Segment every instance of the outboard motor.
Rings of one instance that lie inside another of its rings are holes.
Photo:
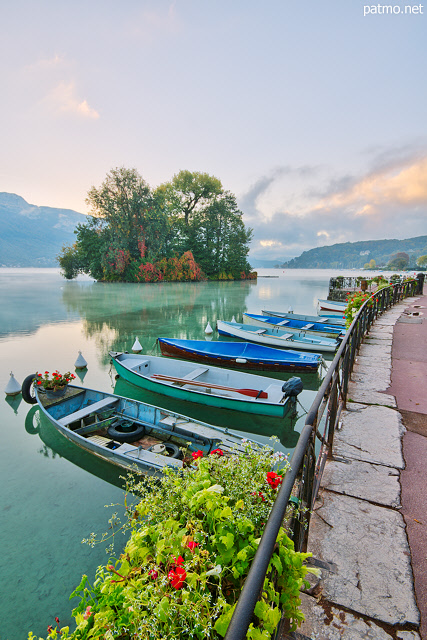
[[[292,377],[282,385],[282,390],[286,397],[295,398],[302,392],[303,388],[303,384],[301,378],[297,377]]]

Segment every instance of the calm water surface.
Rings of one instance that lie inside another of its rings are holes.
[[[225,426],[265,442],[274,434],[279,438],[278,449],[291,452],[304,422],[304,409],[309,409],[320,381],[319,375],[303,375],[304,391],[299,397],[298,417],[281,420],[201,408],[189,403],[167,400],[157,394],[140,391],[121,380],[116,381],[110,367],[108,350],[130,350],[137,337],[146,352],[156,353],[156,337],[205,339],[204,329],[209,321],[214,328],[217,319],[241,321],[242,311],[260,313],[263,308],[286,311],[291,304],[296,313],[316,313],[317,299],[327,297],[329,278],[338,272],[309,270],[303,271],[257,270],[260,276],[256,282],[129,284],[99,284],[85,277],[68,283],[53,269],[0,269],[0,391],[5,390],[11,370],[19,382],[35,371],[72,370],[80,349],[89,365],[81,383],[90,388],[110,390],[160,405],[203,420]],[[38,417],[38,409],[24,403],[20,395],[13,400],[3,397],[0,403],[0,426],[2,437],[0,456],[1,491],[0,496],[1,527],[0,640],[22,640],[29,631],[45,636],[47,627],[58,615],[61,626],[72,623],[70,611],[79,601],[69,602],[69,595],[79,583],[83,572],[93,577],[97,566],[108,561],[104,547],[89,548],[80,541],[91,532],[105,532],[108,528],[108,518],[123,502],[120,474],[108,465],[78,451]],[[288,379],[292,374],[283,374],[282,379]],[[123,543],[119,537],[117,548]],[[219,339],[215,330],[213,339]]]

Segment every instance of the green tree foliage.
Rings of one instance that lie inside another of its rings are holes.
[[[163,280],[184,281],[198,280],[205,276],[213,278],[247,278],[251,269],[247,259],[252,232],[244,226],[234,195],[224,191],[218,179],[205,173],[182,171],[153,192],[136,170],[121,167],[110,171],[100,188],[91,187],[86,201],[91,208],[92,217],[87,224],[78,224],[76,232],[78,241],[71,247],[64,247],[58,259],[63,268],[65,277],[75,277],[79,272],[88,273],[97,280],[141,282],[155,282]]]
[[[72,246],[63,246],[60,253],[57,257],[59,263],[61,268],[61,275],[69,280],[74,279],[79,274],[80,270],[80,266],[77,249],[77,245],[75,244]]]
[[[129,253],[129,259],[145,258],[152,260],[158,259],[162,254],[164,246],[168,238],[168,221],[160,202],[147,184],[135,169],[127,169],[122,167],[111,170],[99,189],[92,187],[88,193],[86,201],[91,208],[93,217],[102,219],[106,226],[113,247]]]
[[[409,262],[409,255],[405,252],[398,252],[392,256],[390,260],[387,265],[387,268],[391,270],[404,270],[408,266]]]
[[[416,262],[418,266],[422,268],[427,266],[427,255],[423,255],[419,257]]]

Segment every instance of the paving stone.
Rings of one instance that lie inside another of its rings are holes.
[[[328,607],[327,611],[312,597],[305,594],[301,594],[302,611],[306,617],[306,621],[299,627],[297,632],[312,640],[395,640],[395,636],[388,633],[381,627],[372,620],[367,620],[357,617],[346,611],[341,610],[335,607]],[[403,632],[399,631],[396,636],[400,640],[420,640],[419,635],[415,632]],[[398,635],[403,633],[409,635]]]
[[[367,355],[359,355],[355,359],[355,363],[366,364],[378,363],[378,365],[382,367],[386,366],[391,367],[391,355],[375,356],[375,358]]]
[[[386,367],[379,368],[373,367],[364,367],[363,371],[356,365],[353,370],[351,378],[351,382],[357,385],[358,389],[377,391],[385,391],[390,385],[391,380],[390,369]]]
[[[341,413],[342,428],[335,433],[333,452],[334,457],[350,458],[400,469],[404,469],[401,440],[405,430],[398,412],[387,407],[379,406],[372,406],[355,403],[347,406],[347,410]]]
[[[348,402],[372,405],[378,405],[390,408],[396,408],[396,401],[394,396],[380,392],[360,388],[358,384],[349,383],[348,394]]]
[[[398,470],[380,465],[376,465],[352,459],[343,462],[336,460],[327,460],[321,484],[329,490],[390,507],[399,507],[401,503],[401,490]]]
[[[388,345],[381,345],[383,344],[374,345],[363,343],[360,347],[358,355],[363,356],[368,356],[374,358],[378,357],[376,356],[383,357],[389,355],[391,356],[391,343]]]
[[[322,490],[314,508],[309,531],[308,549],[317,559],[335,564],[336,572],[322,571],[321,589],[323,598],[333,604],[345,607],[364,616],[393,625],[419,624],[420,616],[415,601],[409,548],[403,518],[399,512],[348,496],[339,495]]]
[[[364,339],[364,344],[367,345],[378,345],[386,347],[386,346],[391,348],[392,344],[392,338],[384,336],[369,336]]]

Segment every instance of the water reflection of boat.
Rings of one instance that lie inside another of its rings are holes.
[[[123,470],[115,467],[107,462],[90,454],[63,437],[55,428],[53,424],[45,417],[38,406],[33,406],[28,412],[25,419],[25,429],[28,434],[33,435],[38,435],[44,446],[40,453],[46,457],[56,458],[56,455],[67,460],[74,465],[91,474],[119,488],[123,488],[126,482],[123,478]]]
[[[230,410],[213,407],[208,407],[168,397],[146,390],[137,387],[122,378],[115,380],[114,392],[127,397],[162,406],[169,410],[190,415],[198,420],[207,421],[222,428],[231,429],[243,437],[249,437],[253,435],[257,441],[268,442],[271,436],[275,436],[286,451],[292,451],[299,439],[299,416],[291,412],[284,418],[279,418],[242,413]],[[302,401],[304,405],[310,406],[311,402]],[[300,396],[307,394],[305,389]]]
[[[186,449],[189,454],[200,450],[206,455],[219,448],[225,453],[244,450],[241,437],[218,427],[143,402],[109,393],[69,385],[64,397],[51,399],[36,390],[35,396],[42,412],[58,432],[84,450],[123,469],[136,470],[151,475],[159,475],[167,467],[178,469],[182,468],[184,463],[182,450]]]

